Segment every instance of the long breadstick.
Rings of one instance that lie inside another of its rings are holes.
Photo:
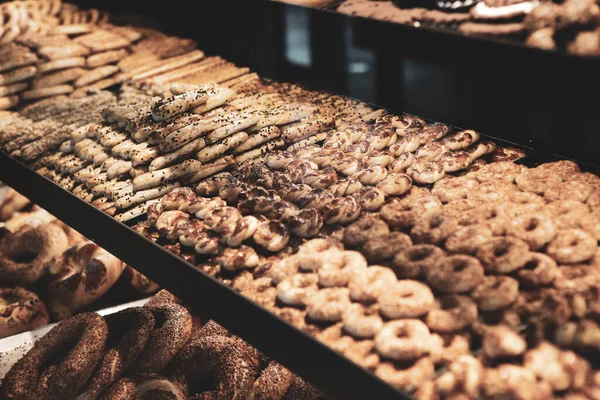
[[[233,149],[233,154],[238,154],[252,149],[257,146],[279,137],[282,134],[279,128],[275,126],[270,126],[264,128],[253,134],[249,136],[247,140],[238,146]]]
[[[124,49],[117,50],[112,50],[96,54],[89,56],[85,62],[88,68],[94,68],[115,62],[120,60],[128,55],[128,51]]]
[[[124,212],[118,214],[114,217],[117,221],[122,222],[126,222],[130,220],[138,217],[146,213],[150,205],[158,203],[161,199],[154,199],[146,202],[142,204],[138,204],[138,205]]]
[[[239,132],[232,135],[215,144],[205,148],[201,150],[197,153],[197,159],[203,162],[207,162],[217,158],[227,152],[227,151],[236,147],[246,140],[248,138],[248,134],[245,132]]]
[[[142,190],[158,186],[159,185],[164,184],[178,178],[197,172],[201,165],[200,161],[194,160],[187,160],[179,164],[159,170],[157,170],[140,175],[133,179],[133,187],[134,191]]]
[[[184,112],[192,108],[199,106],[207,101],[209,88],[186,92],[182,94],[171,97],[163,100],[159,100],[152,108],[152,116],[155,121],[162,121]]]
[[[240,164],[248,160],[256,158],[261,156],[276,149],[281,148],[285,146],[285,141],[281,139],[277,139],[270,141],[259,147],[249,151],[242,153],[235,157],[235,162]]]
[[[195,174],[186,179],[186,182],[190,183],[194,183],[222,171],[235,163],[233,156],[226,156],[217,160],[212,163],[207,164],[203,164]]]
[[[179,182],[167,185],[133,193],[130,195],[125,196],[115,201],[115,207],[118,209],[122,209],[130,207],[135,205],[158,197],[163,195],[167,193],[171,190],[180,186]]]
[[[80,77],[86,72],[84,69],[76,67],[77,68],[64,69],[47,75],[36,77],[32,82],[32,87],[35,89],[39,88],[43,88],[55,86],[76,80]]]

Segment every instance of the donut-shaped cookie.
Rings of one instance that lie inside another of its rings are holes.
[[[411,246],[412,242],[409,236],[401,232],[394,231],[385,236],[370,238],[362,247],[361,251],[366,258],[371,262],[377,262],[391,259],[399,252]]]
[[[4,399],[13,399],[34,398],[57,399],[74,398],[93,371],[103,354],[108,334],[108,328],[103,318],[96,313],[88,313],[78,315],[60,323],[39,340],[35,344],[31,350],[13,366],[4,378],[0,392],[0,397]],[[47,368],[52,369],[51,373],[46,374],[48,382],[40,382],[40,377],[45,374]]]
[[[453,255],[439,259],[436,263],[426,270],[426,278],[429,285],[438,290],[447,293],[465,293],[472,290],[483,282],[484,278],[484,269],[480,262],[474,257],[461,255]]]
[[[387,224],[376,216],[368,215],[350,225],[344,230],[344,235],[343,240],[346,245],[351,246],[363,246],[370,238],[377,237],[383,237],[389,234],[389,228]]]
[[[444,251],[435,245],[425,244],[421,244],[412,246],[396,254],[392,263],[394,270],[398,277],[403,278],[416,278],[422,275],[428,268],[432,266],[441,258],[445,255]]]
[[[0,339],[23,332],[32,330],[49,323],[49,315],[45,305],[36,294],[21,287],[16,287],[12,288],[0,288]]]
[[[556,235],[557,231],[551,219],[541,214],[522,215],[514,219],[507,228],[507,234],[517,237],[525,241],[533,251],[538,250],[546,244],[553,240]]]
[[[391,385],[400,390],[409,390],[417,387],[423,383],[432,379],[435,375],[435,367],[430,358],[423,357],[405,367],[399,367],[393,363],[389,362],[382,363],[376,368],[375,373],[377,376]]]
[[[476,301],[480,310],[485,311],[492,311],[504,308],[513,303],[517,298],[519,291],[519,285],[517,281],[511,277],[501,276],[486,276],[481,284],[475,288],[471,294],[472,298]]]
[[[353,336],[359,338],[371,338],[375,336],[383,326],[383,321],[379,314],[379,308],[376,306],[364,306],[360,304],[354,303],[345,309],[342,315],[342,319],[344,330]]]
[[[336,322],[341,320],[343,313],[350,304],[349,289],[345,288],[328,288],[320,290],[313,295],[305,299],[307,313],[310,318],[316,321]]]
[[[598,245],[596,239],[581,229],[571,229],[559,232],[555,239],[547,246],[547,253],[559,263],[570,264],[574,264],[583,262],[593,257],[596,253]]]
[[[153,315],[156,322],[154,327],[142,352],[137,358],[130,370],[130,375],[138,375],[154,371],[160,371],[168,364],[175,355],[187,342],[191,336],[192,320],[190,313],[183,307],[177,304],[172,303],[163,305],[151,306],[146,307]]]
[[[528,287],[538,287],[548,285],[552,283],[558,275],[558,268],[556,262],[550,257],[544,254],[531,252],[529,255],[524,267],[516,272],[517,278],[521,285]]]
[[[60,320],[68,317],[96,301],[106,293],[120,277],[125,267],[124,263],[94,243],[89,242],[71,248],[60,257],[56,258],[50,266],[50,272],[54,279],[48,287],[48,306],[53,318]]]
[[[493,235],[491,230],[489,227],[482,225],[471,225],[460,228],[447,238],[445,245],[446,250],[452,253],[460,253],[473,255],[481,245],[491,239]]]
[[[106,321],[109,331],[106,347],[106,352],[78,398],[82,400],[96,398],[123,375],[141,353],[144,348],[155,325],[153,314],[145,307],[132,307],[107,316]]]
[[[477,257],[484,266],[487,272],[503,274],[512,272],[522,267],[526,262],[529,252],[529,247],[525,241],[514,237],[497,237],[487,241],[480,246],[476,253]]]
[[[400,361],[409,361],[414,360],[429,353],[431,349],[430,331],[427,326],[422,321],[415,319],[403,319],[403,320],[387,322],[375,337],[375,347],[378,353],[387,358]]]
[[[30,286],[37,282],[45,270],[47,263],[64,252],[68,247],[68,237],[61,228],[53,224],[49,224],[15,233],[8,233],[0,238],[0,285],[15,285]]]
[[[442,214],[431,214],[418,218],[411,231],[411,237],[415,243],[421,243],[438,244],[446,239],[456,231],[459,227],[458,221],[454,218],[450,216]]]
[[[434,297],[429,287],[417,281],[411,280],[400,280],[383,292],[378,299],[381,314],[391,319],[404,318],[413,318],[422,316],[428,313],[434,305]]]
[[[478,315],[476,304],[468,297],[457,295],[450,295],[436,299],[436,307],[429,312],[425,320],[426,324],[432,331],[439,332],[456,332],[464,329],[477,319]]]
[[[380,295],[397,282],[397,279],[394,273],[390,268],[379,266],[371,266],[366,269],[358,272],[351,277],[348,284],[350,298],[354,301],[369,303],[377,301]]]

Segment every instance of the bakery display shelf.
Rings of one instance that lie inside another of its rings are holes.
[[[326,346],[292,326],[218,281],[210,277],[182,259],[133,231],[130,227],[117,221],[5,154],[0,152],[0,180],[25,196],[150,278],[186,302],[204,318],[213,319],[263,352],[306,378],[332,398],[339,399],[406,399],[410,398]]]
[[[395,112],[406,112],[457,126],[466,126],[521,145],[536,147],[545,152],[598,165],[596,150],[600,145],[600,138],[596,133],[595,105],[600,101],[600,82],[597,78],[600,58],[574,56],[569,54],[532,48],[515,41],[462,35],[449,29],[411,26],[345,15],[328,6],[323,9],[308,8],[269,0],[239,1],[224,0],[211,5],[210,18],[203,18],[200,24],[195,12],[180,12],[190,6],[176,0],[167,8],[139,0],[125,2],[93,0],[87,4],[121,16],[124,23],[130,18],[146,17],[163,31],[192,38],[208,53],[218,54],[240,65],[245,65],[262,76],[279,81],[295,82],[376,103]],[[353,61],[350,56],[350,47],[371,53],[369,67],[374,78],[369,84],[369,95],[353,89],[349,81],[364,78],[351,76]],[[298,65],[289,59],[287,38],[290,33],[290,17],[298,17],[305,22],[292,28],[307,38],[311,61],[308,65]],[[426,75],[416,93],[407,89],[409,68],[428,71],[433,77]],[[564,140],[565,131],[569,133],[570,140]],[[449,91],[438,96],[439,89]]]

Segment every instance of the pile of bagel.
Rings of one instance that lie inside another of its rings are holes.
[[[47,324],[51,321],[59,321],[87,309],[99,300],[118,283],[129,296],[138,297],[158,291],[157,285],[125,264],[120,260],[63,223],[44,210],[32,204],[29,200],[12,189],[4,187],[0,203],[0,266],[0,338],[31,330]]]

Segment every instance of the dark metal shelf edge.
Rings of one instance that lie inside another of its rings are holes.
[[[400,392],[322,344],[221,283],[205,274],[190,264],[105,214],[9,156],[0,152],[0,180],[25,196],[150,278],[180,298],[201,314],[213,319],[263,352],[303,376],[326,393],[336,399],[411,399],[408,395]]]

